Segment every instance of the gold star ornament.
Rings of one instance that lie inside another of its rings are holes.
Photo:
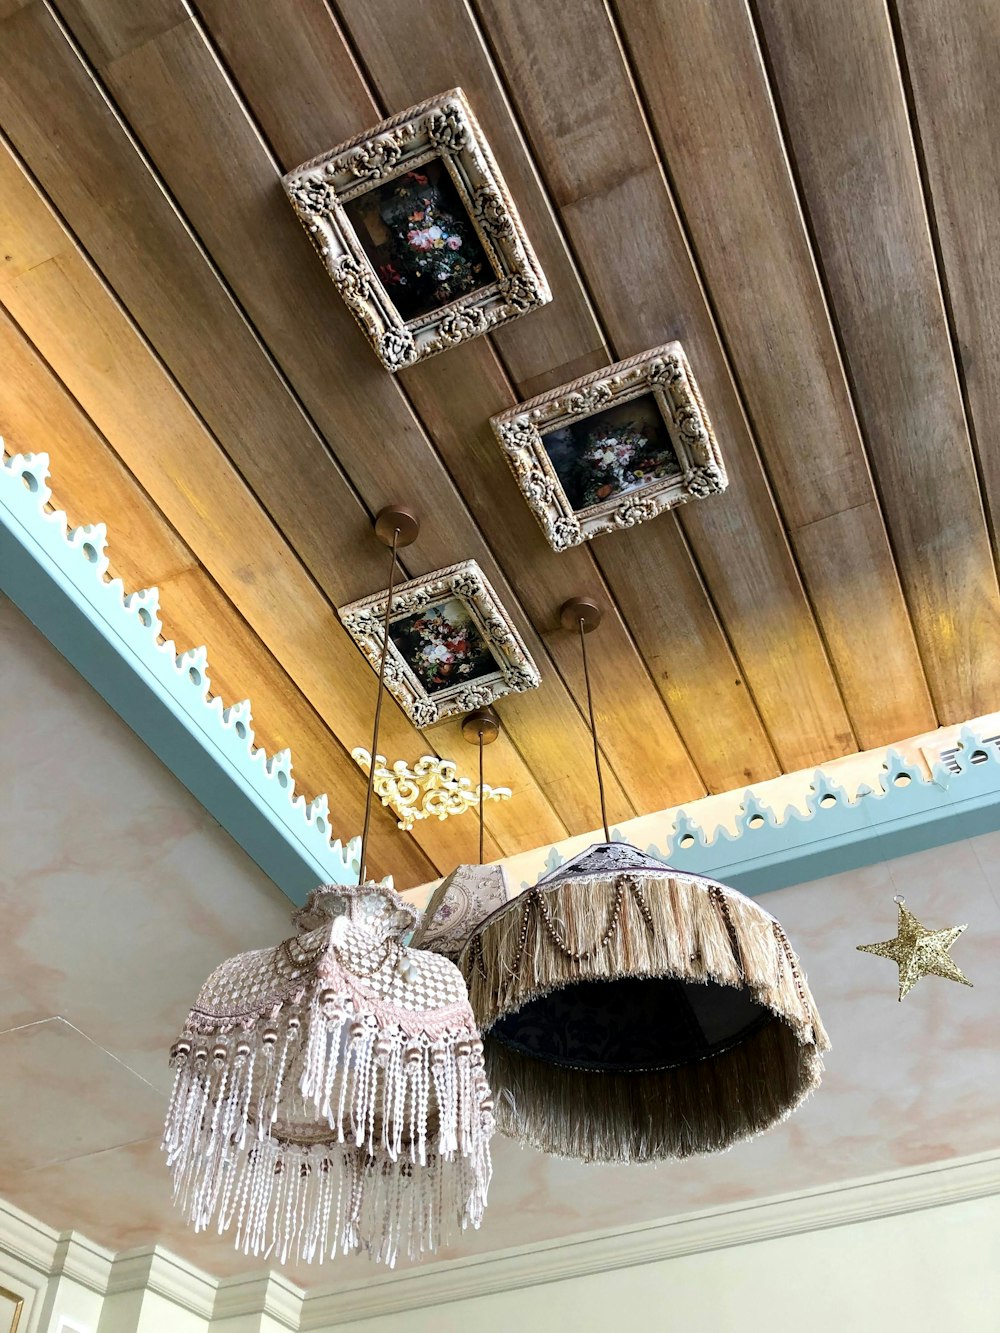
[[[971,983],[951,958],[948,951],[966,928],[968,924],[939,930],[927,930],[906,907],[904,898],[897,895],[898,916],[897,937],[888,941],[858,946],[858,950],[891,959],[896,962],[899,970],[899,1001],[903,999],[921,976],[933,975],[956,981],[971,987]]]

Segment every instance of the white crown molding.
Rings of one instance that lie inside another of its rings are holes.
[[[53,1272],[63,1275],[95,1292],[105,1293],[114,1267],[115,1257],[113,1253],[75,1232],[65,1232],[58,1239],[53,1267]]]
[[[785,1195],[720,1210],[709,1210],[639,1227],[612,1230],[371,1278],[362,1283],[306,1293],[299,1330],[317,1330],[366,1318],[659,1261],[672,1258],[893,1215],[1000,1193],[1000,1154],[989,1154],[853,1182],[825,1190]]]
[[[213,1315],[216,1320],[259,1314],[264,1314],[296,1333],[302,1328],[303,1307],[309,1298],[305,1292],[277,1271],[268,1273],[221,1280],[217,1290]]]
[[[114,1253],[75,1232],[58,1232],[5,1201],[0,1200],[0,1252],[8,1254],[48,1277],[63,1275],[102,1295],[106,1292],[115,1259]]]
[[[0,1199],[0,1251],[11,1255],[31,1267],[47,1274],[51,1272],[54,1266],[60,1234],[9,1203]]]
[[[158,1246],[119,1253],[116,1257],[108,1277],[105,1294],[109,1295],[144,1290],[163,1296],[174,1304],[206,1319],[213,1318],[218,1280],[160,1247]]]
[[[646,1225],[604,1231],[381,1275],[368,1268],[364,1279],[305,1292],[277,1271],[218,1280],[157,1246],[114,1255],[74,1233],[59,1233],[0,1200],[0,1249],[48,1276],[63,1273],[102,1295],[148,1290],[209,1321],[265,1314],[294,1333],[324,1329],[364,1319],[679,1257],[956,1203],[1000,1193],[1000,1153],[992,1152],[854,1181],[821,1190],[799,1192],[720,1209],[700,1211]]]

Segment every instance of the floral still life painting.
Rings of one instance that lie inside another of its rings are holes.
[[[464,604],[455,597],[445,602],[428,606],[421,611],[396,621],[390,626],[390,636],[428,694],[457,684],[475,681],[497,671],[498,664]]]
[[[420,729],[489,704],[505,695],[537,688],[541,682],[540,674],[513,622],[477,563],[470,560],[412,580],[394,588],[385,666],[385,685],[413,723]],[[340,619],[376,672],[381,667],[386,591],[339,608]]]
[[[462,90],[457,88],[410,108],[289,172],[282,180],[290,201],[333,282],[384,367],[393,372],[486,333],[551,301],[551,293],[489,145]]]
[[[698,386],[681,344],[675,342],[650,350],[531,399],[490,419],[494,432],[524,496],[554,550],[561,551],[600,535],[634,527],[681,503],[722,493],[728,484],[722,457]]]
[[[582,421],[568,424],[542,435],[543,443],[574,511],[584,509],[616,496],[624,495],[662,479],[680,474],[680,467],[661,412],[650,394],[610,408]]]
[[[427,314],[498,279],[440,157],[385,183],[344,205],[346,212],[385,289],[402,318],[408,321]]]

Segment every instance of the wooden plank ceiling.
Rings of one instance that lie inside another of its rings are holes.
[[[996,521],[1000,502],[1000,389],[993,366],[1000,321],[999,9],[966,0],[840,0],[575,0],[555,6],[532,0],[57,0],[1,0],[0,425],[9,450],[50,452],[55,498],[74,521],[107,521],[113,570],[131,586],[160,585],[165,626],[180,648],[207,641],[216,692],[254,701],[257,734],[270,749],[292,745],[301,789],[330,792],[338,832],[359,830],[364,783],[348,752],[368,738],[375,679],[338,623],[335,606],[385,586],[385,554],[370,536],[370,516],[387,501],[410,500],[424,525],[403,563],[411,576],[474,556],[499,591],[544,675],[542,689],[501,701],[505,737],[489,754],[489,779],[514,787],[514,800],[489,810],[487,855],[497,857],[594,827],[597,816],[577,642],[558,628],[558,606],[572,594],[595,594],[611,611],[591,649],[612,821],[759,780],[1000,708]],[[466,90],[510,186],[556,297],[545,309],[392,378],[381,369],[319,264],[280,190],[280,173],[403,108],[458,84]],[[547,547],[494,442],[487,418],[523,398],[674,337],[683,340],[717,429],[731,479],[727,494],[558,556]],[[473,819],[424,824],[405,836],[380,812],[372,864],[407,887],[475,855]],[[433,751],[469,761],[456,724],[420,736],[394,704],[385,711],[383,750],[394,760]]]

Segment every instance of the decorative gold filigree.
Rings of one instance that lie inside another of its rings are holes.
[[[459,777],[456,762],[430,755],[424,756],[410,768],[404,760],[396,760],[389,769],[384,756],[378,754],[375,771],[374,790],[384,806],[393,812],[401,829],[409,831],[417,821],[432,818],[443,820],[478,806],[479,790],[468,777]],[[511,799],[512,791],[505,787],[494,787],[483,783],[483,802]],[[364,747],[357,747],[352,752],[352,757],[367,775],[371,770],[371,754]]]

